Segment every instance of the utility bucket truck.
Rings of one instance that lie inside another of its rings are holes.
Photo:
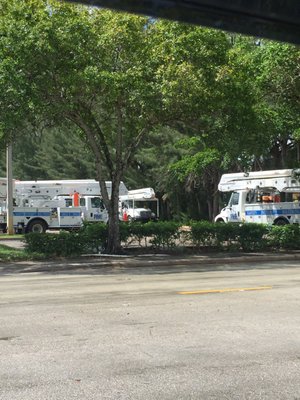
[[[122,218],[125,221],[134,221],[147,222],[152,220],[156,220],[159,216],[159,203],[152,188],[143,188],[135,190],[129,190],[127,194],[120,196],[121,208],[120,206]]]
[[[102,221],[106,223],[108,219],[108,214],[103,204],[101,196],[99,183],[94,180],[62,180],[52,181],[14,181],[14,198],[15,206],[13,210],[13,224],[16,231],[21,232],[44,232],[49,229],[73,229],[82,226],[83,221]],[[0,182],[1,209],[0,222],[0,227],[4,232],[6,229],[6,179],[1,177]],[[124,195],[128,192],[126,187],[122,181],[120,187],[120,193]],[[107,181],[106,184],[109,196],[111,195],[111,182]]]
[[[14,198],[13,217],[13,226],[16,232],[44,232],[48,229],[66,229],[79,228],[82,224],[81,208],[75,207],[68,208],[63,202],[55,201],[46,205],[42,203],[51,198],[50,192],[44,195],[42,189],[39,189],[38,198],[37,202],[37,194],[32,191],[27,196],[23,195],[20,198],[16,187],[19,183],[13,180],[13,194]],[[0,180],[3,184],[1,185],[0,200],[1,205],[0,216],[0,229],[6,233],[7,225],[6,192],[6,179],[2,178]],[[36,202],[36,204],[30,203],[32,202]]]
[[[216,216],[215,222],[250,222],[280,225],[295,223],[300,223],[300,169],[284,169],[282,170],[259,171],[257,172],[224,174],[221,178],[218,187],[219,191],[224,192],[232,192],[228,205],[221,210],[220,214]]]

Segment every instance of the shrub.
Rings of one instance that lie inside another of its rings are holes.
[[[240,229],[240,225],[237,223],[217,223],[219,224],[215,224],[216,242],[217,247],[222,249],[233,250],[237,250],[240,248],[239,237]]]
[[[28,252],[33,253],[42,253],[46,255],[53,256],[67,256],[78,255],[86,252],[90,245],[90,241],[87,241],[86,237],[79,233],[69,232],[65,232],[63,231],[58,234],[50,234],[30,233],[25,236],[25,247]]]
[[[300,230],[299,225],[289,224],[290,225],[276,226],[272,226],[272,227],[268,236],[268,243],[272,248],[283,249],[300,250]]]
[[[90,253],[97,253],[101,251],[105,245],[107,238],[107,226],[102,223],[86,223],[80,230],[79,232],[72,232],[61,231],[57,234],[51,233],[52,234],[28,233],[24,238],[26,250],[31,253],[39,252],[49,256],[73,256]]]
[[[240,247],[239,242],[239,225],[235,223],[218,223],[218,224],[205,221],[198,222],[191,222],[191,233],[190,237],[194,246],[198,247],[198,248],[202,246],[215,247],[222,249],[236,249]]]
[[[87,252],[92,253],[99,253],[105,248],[107,240],[108,230],[108,226],[102,222],[89,222],[85,223],[81,230],[80,229],[79,235],[81,239],[86,245],[83,250],[87,253]]]
[[[147,236],[151,236],[150,243],[154,248],[159,249],[167,249],[174,248],[176,244],[176,239],[178,239],[180,235],[179,229],[181,224],[173,221],[167,221],[163,222],[148,222],[145,226],[145,232]]]
[[[202,246],[215,247],[220,249],[252,251],[259,250],[266,246],[266,240],[264,237],[268,232],[268,228],[266,225],[258,224],[219,223],[214,223],[203,221],[198,222],[192,222],[191,225],[190,238],[194,246],[198,248]]]
[[[128,242],[129,239],[131,235],[131,223],[125,222],[120,222],[120,236],[121,242]]]
[[[190,232],[186,232],[186,237],[191,240],[193,246],[198,248],[202,246],[207,246],[211,247],[216,245],[216,231],[217,227],[216,225],[211,223],[212,222],[202,221],[197,222],[193,220],[190,224]]]
[[[86,235],[89,239],[94,240],[94,239],[98,240],[102,243],[105,243],[107,239],[108,230],[108,226],[102,222],[85,222],[83,226],[80,231],[79,230],[80,235]]]
[[[126,223],[127,230],[126,235],[121,235],[121,240],[128,243],[129,242],[138,242],[139,246],[142,246],[142,242],[144,242],[144,244],[147,248],[147,242],[149,238],[152,234],[152,230],[151,225],[149,226],[152,223],[147,223],[135,222],[133,223]]]
[[[154,249],[173,249],[183,237],[185,245],[191,241],[193,246],[197,248],[206,247],[215,247],[220,249],[229,250],[258,251],[268,246],[277,249],[300,249],[300,230],[299,225],[271,226],[251,223],[246,224],[230,223],[217,224],[204,221],[192,221],[188,232],[181,232],[181,225],[173,220],[164,222],[132,223],[120,223],[120,232],[121,240],[126,243],[131,239],[137,241],[141,245],[142,241],[149,242]],[[79,232],[66,232],[62,231],[58,234],[44,234],[32,233],[25,235],[24,239],[27,251],[31,253],[42,253],[49,256],[71,256],[90,253],[100,252],[105,246],[107,239],[108,227],[104,223],[86,223]]]
[[[262,224],[248,223],[244,223],[239,226],[239,235],[238,239],[241,249],[245,251],[256,251],[261,250],[267,247],[268,243],[267,239],[267,235],[271,228],[266,225]]]

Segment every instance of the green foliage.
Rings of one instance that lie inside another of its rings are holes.
[[[30,233],[25,236],[25,246],[26,250],[30,253],[40,253],[44,254],[48,256],[55,256],[68,257],[75,256],[88,253],[94,251],[94,249],[98,247],[99,241],[85,234],[72,232],[64,232],[62,231],[58,234],[48,234]]]
[[[217,224],[204,221],[199,222],[191,222],[191,238],[193,245],[197,247],[204,246],[215,247],[221,249],[230,249],[232,250],[240,248],[239,237],[240,228],[238,224],[231,223],[225,224]]]
[[[166,222],[151,222],[147,223],[148,236],[151,236],[150,243],[154,248],[159,249],[168,249],[176,247],[176,241],[179,237],[180,233],[179,232],[180,224],[172,221],[168,221]]]
[[[271,248],[280,249],[300,250],[300,229],[298,224],[288,224],[290,225],[277,226],[273,226],[268,236],[268,242]]]
[[[264,155],[272,168],[286,168],[299,166],[299,144],[298,131],[300,124],[299,111],[300,105],[298,93],[299,91],[299,62],[300,52],[298,47],[284,43],[278,43],[264,40],[260,49],[253,61],[257,68],[256,78],[255,80],[257,89],[260,94],[257,102],[256,111],[264,126],[264,135],[268,140],[266,144],[266,152]]]
[[[160,221],[156,222],[139,223],[139,222],[121,224],[120,228],[122,240],[129,243],[133,242],[137,242],[141,246],[146,246],[146,248],[149,244],[152,248],[159,249],[170,249],[176,247],[176,242],[180,236],[180,224],[173,221],[167,221],[163,222]]]
[[[13,166],[14,176],[20,180],[53,179],[91,179],[95,178],[95,163],[91,153],[84,140],[80,136],[78,130],[71,128],[67,124],[57,129],[44,129],[38,132],[34,131],[27,135],[16,135],[13,144]],[[4,177],[6,172],[5,159],[6,157],[4,145],[2,153],[0,148],[0,175]]]
[[[107,239],[108,228],[107,225],[102,222],[85,222],[79,233],[82,235],[86,235],[90,240],[98,240],[102,243],[104,243]]]
[[[299,47],[262,40],[258,42],[252,38],[197,26],[136,16],[52,0],[1,0],[0,7],[0,133],[3,144],[12,137],[14,144],[15,177],[20,179],[95,178],[109,179],[124,176],[129,188],[153,186],[164,201],[163,217],[181,219],[182,214],[192,219],[211,218],[218,212],[217,185],[221,173],[228,171],[299,166],[300,161],[299,64]],[[1,158],[0,167],[5,172],[4,157]]]
[[[108,226],[101,222],[97,223],[85,223],[83,227],[77,232],[66,232],[62,231],[58,234],[42,234],[32,233],[25,235],[26,250],[30,253],[38,252],[51,256],[61,256],[65,257],[74,256],[82,254],[95,253],[99,253],[103,251],[107,242],[108,232]],[[121,240],[125,242],[130,234],[129,224],[120,223]]]
[[[149,229],[149,223],[145,223],[135,222],[133,223],[124,223],[120,224],[120,228],[121,238],[124,243],[125,241],[125,245],[130,245],[128,244],[137,242],[139,246],[143,245],[147,246],[147,239],[150,233],[151,236],[151,229]]]
[[[181,160],[178,161],[170,166],[170,171],[174,171],[174,172],[179,180],[182,181],[186,180],[189,175],[194,175],[199,177],[204,174],[206,170],[220,161],[221,157],[220,153],[215,149],[209,149],[208,148],[191,155],[187,155],[183,156]]]
[[[222,249],[234,250],[238,250],[240,248],[239,237],[240,226],[236,223],[218,223],[220,224],[216,224],[216,246]]]
[[[258,251],[267,248],[268,244],[267,238],[271,228],[267,225],[261,224],[247,224],[241,224],[239,227],[239,241],[242,251]]]
[[[39,253],[35,253],[27,254],[29,253],[22,249],[15,249],[9,246],[3,245],[0,244],[0,260],[3,261],[13,261],[24,260],[41,259],[43,258],[43,254]]]
[[[257,251],[267,247],[267,243],[265,237],[268,234],[269,230],[268,226],[261,224],[252,224],[222,223],[215,224],[209,222],[201,221],[199,222],[192,222],[190,236],[193,246],[199,248],[204,246],[215,247],[221,249],[251,251]]]
[[[191,241],[193,246],[197,248],[199,248],[205,246],[212,247],[216,245],[216,231],[218,227],[216,224],[213,224],[207,221],[201,221],[197,222],[193,220],[190,224],[190,228],[191,228],[187,235]]]
[[[271,226],[251,223],[246,224],[230,223],[212,223],[205,221],[193,221],[183,230],[180,223],[169,222],[127,223],[121,223],[120,229],[122,242],[127,246],[132,242],[137,243],[142,247],[148,247],[155,251],[166,250],[174,250],[180,247],[192,245],[198,251],[205,249],[213,251],[219,250],[226,251],[259,251],[269,249],[300,250],[300,230],[299,225]],[[101,252],[105,246],[108,230],[107,226],[102,223],[88,223],[78,232],[61,232],[57,234],[42,234],[32,233],[25,236],[26,251],[30,254],[38,253],[48,256],[56,256],[69,257],[84,254]]]
[[[129,238],[131,235],[131,224],[130,224],[126,222],[120,222],[120,238],[122,242],[127,242]]]

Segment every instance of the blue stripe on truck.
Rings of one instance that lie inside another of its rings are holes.
[[[296,208],[298,209],[277,209],[257,210],[251,210],[245,211],[245,215],[248,216],[253,216],[272,215],[291,215],[300,214],[300,208]]]
[[[18,216],[18,217],[22,216],[27,217],[49,217],[54,214],[50,213],[52,212],[39,212],[25,211],[27,212],[14,211],[13,214],[14,216]],[[60,215],[62,217],[79,217],[81,216],[81,212],[61,212]]]
[[[33,212],[25,211],[27,212],[14,211],[13,214],[14,216],[18,216],[33,217],[41,216],[46,217],[50,217],[50,212]]]
[[[79,216],[79,217],[81,216],[81,212],[61,212],[60,215],[62,217],[75,217]]]

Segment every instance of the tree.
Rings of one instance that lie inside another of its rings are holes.
[[[237,37],[232,41],[230,36],[223,33],[223,39],[219,38],[217,42],[225,43],[220,50],[217,46],[215,52],[219,51],[219,57],[211,57],[209,61],[218,60],[218,62],[204,69],[202,73],[207,77],[206,101],[202,105],[203,110],[194,113],[194,119],[185,129],[188,139],[179,142],[179,147],[186,149],[180,159],[169,168],[183,184],[186,189],[197,193],[196,188],[200,188],[199,194],[204,193],[207,203],[208,216],[211,220],[219,211],[219,201],[217,187],[222,171],[238,169],[243,170],[250,169],[253,162],[264,151],[266,140],[261,129],[262,125],[257,113],[257,90],[252,72],[253,64],[250,55],[256,50],[254,40]]]
[[[258,111],[264,126],[265,133],[269,138],[269,142],[268,149],[270,153],[265,162],[273,168],[283,168],[299,166],[300,159],[299,144],[299,139],[300,119],[299,115],[300,103],[299,91],[300,85],[299,73],[300,69],[300,52],[298,47],[287,44],[268,41],[261,41],[260,50],[257,54],[255,61],[257,68],[256,80],[260,93],[260,98],[258,102]]]
[[[132,171],[143,171],[143,178],[150,175],[146,169],[155,166],[155,179],[164,195],[176,186],[181,189],[183,180],[186,193],[196,186],[199,205],[204,193],[209,200],[208,207],[211,217],[216,211],[218,201],[215,195],[219,175],[225,168],[247,169],[271,148],[276,123],[269,123],[275,110],[279,118],[283,109],[283,102],[274,107],[263,86],[272,82],[264,77],[260,69],[266,72],[269,65],[275,72],[278,65],[272,63],[271,49],[268,60],[261,46],[255,46],[255,40],[195,26],[134,16],[81,6],[67,5],[55,0],[3,0],[0,6],[0,130],[11,140],[17,130],[21,136],[31,130],[38,132],[43,129],[33,141],[33,147],[38,142],[37,161],[25,166],[29,175],[41,176],[41,161],[46,159],[50,176],[56,175],[52,159],[58,164],[62,162],[62,157],[51,141],[48,127],[55,127],[56,132],[68,132],[73,129],[89,147],[95,161],[94,175],[99,181],[104,202],[109,212],[109,232],[107,252],[115,253],[120,251],[119,223],[119,185],[124,176],[130,176]],[[288,82],[290,95],[297,99],[296,87],[292,80]],[[290,123],[293,119],[294,109],[289,104],[285,112]],[[63,149],[69,140],[54,134]],[[293,139],[297,138],[297,124],[290,124]],[[112,180],[111,196],[106,189],[105,180]],[[273,93],[283,85],[278,76]],[[65,157],[70,169],[74,171],[72,161]],[[77,140],[71,140],[74,149],[80,146]],[[174,148],[173,143],[180,139],[181,146]],[[297,52],[292,58],[296,69]],[[162,136],[170,143],[160,144]],[[177,162],[175,166],[169,170],[168,165]],[[130,182],[137,182],[138,177],[133,177]],[[52,148],[45,152],[44,145]],[[263,61],[267,68],[260,68]],[[178,189],[176,196],[182,199]],[[51,160],[47,159],[51,152]]]
[[[82,179],[95,178],[94,159],[86,144],[74,127],[68,127],[64,126],[63,129],[51,128],[30,132],[30,134],[16,135],[13,142],[13,165],[14,175],[16,179],[24,180],[53,179]],[[3,164],[1,176],[5,175],[5,156],[4,151],[0,158]]]
[[[139,146],[145,138],[154,128],[168,126],[181,132],[188,132],[191,137],[195,132],[201,136],[210,135],[210,141],[231,127],[223,119],[223,109],[215,106],[219,89],[226,79],[226,74],[222,73],[230,45],[227,36],[221,32],[188,25],[150,19],[60,3],[56,1],[36,0],[6,1],[1,2],[0,24],[2,33],[0,44],[1,60],[1,95],[0,99],[1,121],[7,134],[25,124],[60,126],[69,121],[82,131],[95,158],[96,176],[99,181],[104,202],[109,213],[108,253],[120,252],[119,223],[119,185]],[[105,184],[106,179],[112,180],[112,191],[109,197]]]
[[[38,0],[20,1],[2,1],[0,22],[1,30],[1,98],[0,103],[3,128],[7,134],[28,121],[36,124],[40,121],[54,125],[60,125],[69,120],[83,132],[94,155],[96,167],[96,176],[99,181],[104,202],[109,212],[109,227],[107,252],[116,253],[120,251],[119,225],[119,185],[124,173],[144,135],[160,120],[160,89],[155,80],[157,64],[149,36],[152,26],[147,18],[133,16],[60,3],[55,1]],[[105,182],[108,177],[112,182],[111,196],[107,193]]]

